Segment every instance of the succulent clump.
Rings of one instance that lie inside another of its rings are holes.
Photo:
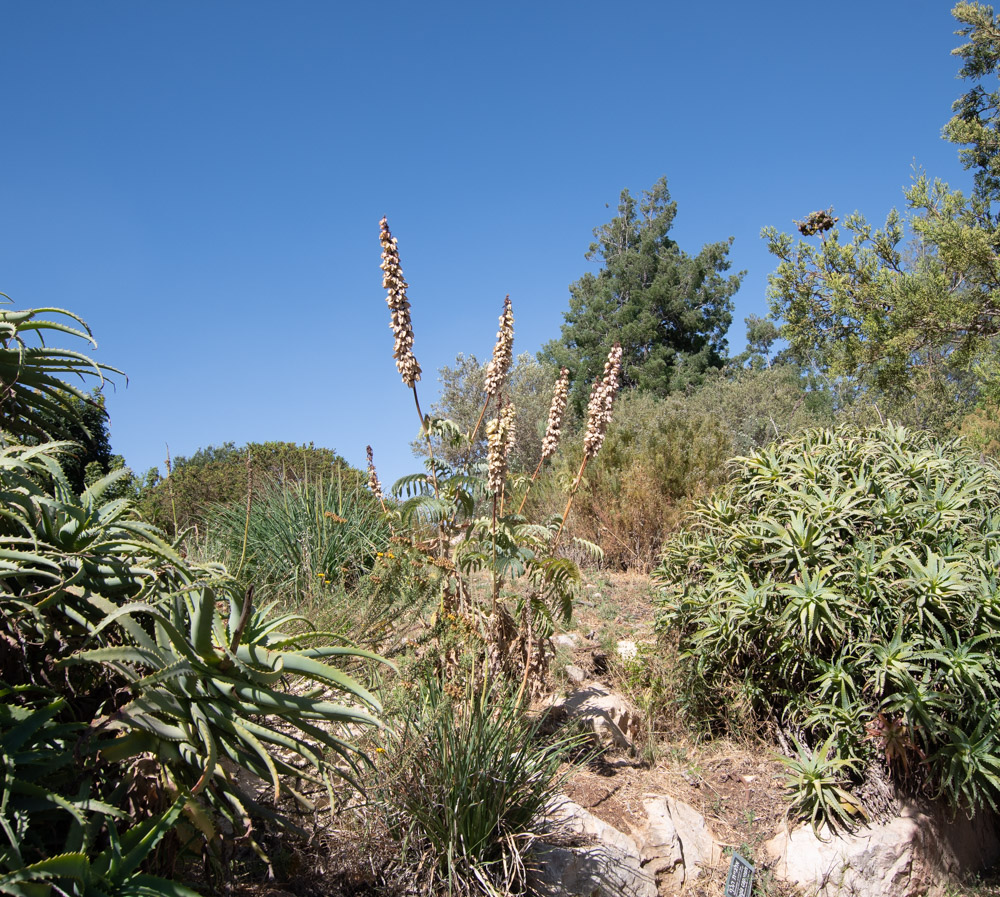
[[[499,494],[503,488],[506,479],[508,458],[514,435],[515,419],[515,408],[509,401],[503,403],[496,418],[490,420],[486,427],[488,450],[488,488],[495,495]]]
[[[380,240],[382,248],[382,260],[380,266],[383,272],[383,286],[387,292],[387,301],[391,314],[391,327],[395,340],[393,355],[399,372],[405,385],[411,388],[420,380],[421,369],[413,353],[413,331],[410,316],[410,307],[406,292],[408,285],[404,278],[399,259],[397,242],[389,230],[387,219],[383,217],[380,223]]]
[[[509,373],[513,359],[514,325],[511,301],[509,295],[505,297],[503,311],[499,319],[499,328],[492,358],[486,369],[484,388],[489,398],[497,395],[504,384]]]
[[[568,369],[562,368],[554,389],[552,401],[549,412],[546,430],[542,443],[541,460],[544,461],[555,453],[559,443],[562,420],[568,402],[569,374]]]
[[[604,368],[603,377],[593,384],[588,407],[588,420],[584,443],[585,460],[594,459],[602,445],[612,416],[613,401],[619,389],[622,364],[622,347],[616,342],[610,352]]]

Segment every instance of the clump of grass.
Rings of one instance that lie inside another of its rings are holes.
[[[412,700],[404,706],[394,745],[384,756],[386,769],[395,771],[379,789],[379,799],[401,848],[399,862],[419,871],[425,878],[420,884],[424,892],[496,897],[526,893],[530,846],[545,828],[544,811],[561,784],[563,762],[580,741],[576,735],[543,742],[539,738],[540,721],[527,719],[510,684],[498,679],[469,676],[464,687],[452,683],[444,685],[433,674],[412,687]]]
[[[339,473],[328,481],[294,482],[275,480],[259,488],[248,508],[232,505],[217,507],[209,517],[209,529],[216,553],[223,558],[240,558],[246,542],[245,555],[241,569],[241,581],[254,585],[262,598],[281,598],[285,604],[301,604],[334,587],[354,588],[371,570],[388,545],[392,531],[377,499],[359,483]]]

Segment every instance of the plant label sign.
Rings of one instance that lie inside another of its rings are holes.
[[[730,867],[724,892],[724,897],[750,897],[755,869],[750,863],[735,851],[732,855]]]

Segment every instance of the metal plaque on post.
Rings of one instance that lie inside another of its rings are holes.
[[[755,868],[744,858],[735,851],[732,855],[730,867],[724,892],[724,897],[750,897]]]

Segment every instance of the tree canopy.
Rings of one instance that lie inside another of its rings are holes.
[[[586,259],[602,264],[597,274],[589,272],[570,286],[570,303],[560,339],[549,342],[540,353],[541,360],[570,370],[574,383],[574,404],[579,408],[585,405],[590,383],[599,376],[612,344],[620,342],[623,349],[623,384],[663,396],[700,382],[706,370],[723,366],[727,352],[726,333],[732,320],[732,299],[744,274],[724,275],[730,267],[728,254],[732,239],[705,245],[695,257],[683,252],[669,235],[678,209],[670,197],[666,179],[661,178],[637,200],[626,188],[621,194],[616,217],[596,229]]]
[[[956,113],[945,129],[945,137],[965,147],[959,154],[967,167],[976,169],[974,189],[970,197],[920,172],[905,195],[907,203],[903,215],[893,209],[881,230],[874,227],[859,212],[847,217],[841,231],[828,213],[816,213],[798,226],[806,241],[766,228],[763,235],[780,264],[770,278],[769,296],[773,318],[783,321],[780,334],[788,343],[788,356],[824,376],[846,402],[863,395],[887,413],[914,424],[946,430],[983,402],[995,406],[1000,395],[1000,366],[996,363],[1000,324],[1000,229],[990,207],[1000,196],[1000,92],[986,90],[982,82],[1000,73],[1000,28],[991,8],[963,1],[952,10],[970,41],[953,52],[965,60],[960,75],[976,82],[954,105]],[[826,215],[822,229],[809,226],[817,214]]]
[[[357,482],[363,482],[363,475],[332,450],[311,445],[302,446],[286,442],[250,443],[240,448],[229,442],[222,445],[202,448],[189,457],[178,457],[173,460],[171,474],[160,480],[155,473],[147,473],[138,501],[144,517],[171,534],[200,520],[210,506],[245,501],[249,484],[256,489],[271,481],[317,481],[339,472],[347,473]]]

